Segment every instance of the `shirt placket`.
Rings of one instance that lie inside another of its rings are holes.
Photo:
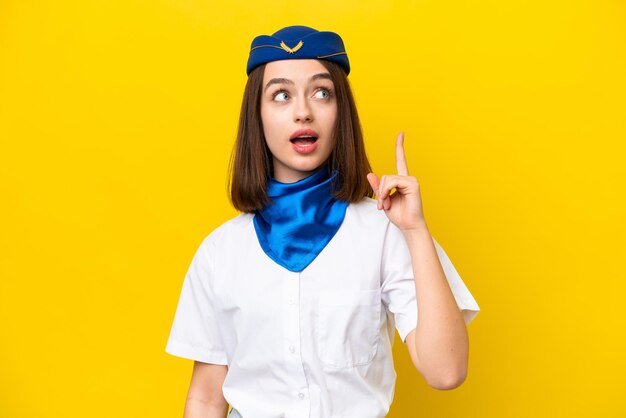
[[[289,272],[283,283],[283,299],[282,304],[284,309],[283,322],[283,327],[285,339],[283,343],[284,357],[286,360],[286,366],[290,372],[289,374],[292,378],[291,387],[287,389],[293,400],[293,417],[302,418],[308,418],[310,411],[310,395],[303,364],[303,360],[301,350],[301,332],[300,319],[301,313],[300,276],[300,272]]]

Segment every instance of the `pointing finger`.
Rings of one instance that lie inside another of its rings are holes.
[[[409,176],[408,167],[406,161],[403,145],[404,143],[404,133],[401,131],[397,138],[396,147],[396,158],[398,176],[399,175]]]

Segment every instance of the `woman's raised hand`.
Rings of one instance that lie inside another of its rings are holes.
[[[379,179],[377,175],[373,173],[368,173],[367,178],[378,199],[378,209],[384,209],[385,213],[391,222],[395,224],[401,231],[408,231],[413,229],[417,229],[426,225],[423,213],[422,204],[419,188],[419,184],[416,178],[409,175],[403,146],[404,138],[404,133],[401,132],[398,136],[396,142],[396,153],[397,175],[384,175]],[[396,193],[390,194],[395,187]]]

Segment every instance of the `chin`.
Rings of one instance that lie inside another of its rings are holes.
[[[320,160],[316,159],[315,161],[307,161],[306,163],[300,164],[295,164],[289,167],[292,169],[297,171],[308,172],[314,171],[321,167],[326,161],[327,160]]]
[[[284,162],[279,163],[281,167],[280,168],[280,177],[288,177],[292,179],[295,177],[299,177],[302,178],[306,177],[319,168],[325,163],[325,160],[315,159],[308,159],[308,161],[302,161],[284,164]],[[277,166],[275,162],[274,167],[275,171]]]

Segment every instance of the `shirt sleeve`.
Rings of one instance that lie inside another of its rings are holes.
[[[212,286],[214,244],[207,237],[199,247],[194,256],[184,279],[180,296],[165,351],[176,356],[207,363],[227,365],[227,356],[221,339],[214,307],[214,297]]]
[[[393,223],[389,222],[385,238],[383,249],[381,273],[381,290],[383,302],[389,311],[394,314],[396,328],[403,342],[406,342],[406,337],[410,331],[416,328],[417,320],[417,312],[416,291],[411,258],[407,242],[402,233]],[[433,239],[434,245],[445,275],[457,304],[463,315],[464,320],[467,326],[478,313],[480,309],[474,298],[459,275],[451,261],[441,246]]]

